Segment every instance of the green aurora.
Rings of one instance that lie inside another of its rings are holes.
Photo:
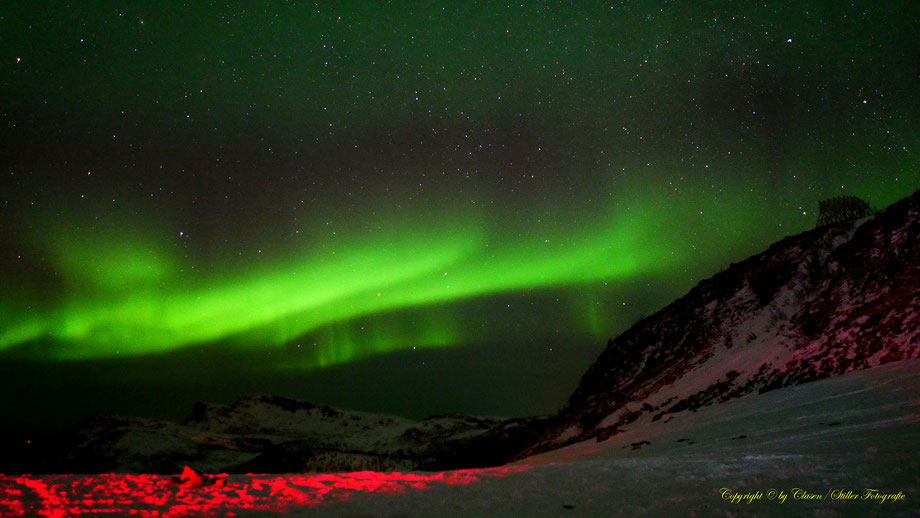
[[[760,223],[757,212],[740,210],[756,206],[756,198],[733,196],[728,203],[700,203],[683,196],[626,204],[626,199],[640,200],[639,194],[623,188],[620,208],[607,214],[590,215],[576,233],[551,222],[527,234],[503,228],[497,217],[456,218],[428,224],[394,221],[349,239],[333,234],[286,258],[258,266],[217,268],[205,276],[197,273],[161,239],[141,238],[137,229],[119,228],[110,237],[94,238],[69,228],[50,233],[50,254],[65,280],[61,295],[44,304],[34,300],[28,307],[41,309],[23,313],[9,307],[0,334],[0,350],[36,341],[42,345],[35,350],[43,357],[65,360],[157,353],[221,340],[247,347],[279,347],[317,331],[313,351],[297,368],[324,366],[402,349],[452,346],[476,340],[475,331],[457,320],[443,304],[521,290],[542,290],[565,287],[572,293],[571,315],[556,315],[556,325],[599,339],[612,332],[609,311],[599,311],[600,293],[592,293],[592,286],[639,277],[660,276],[678,270],[708,274],[725,251],[725,235],[741,236],[755,231]],[[674,253],[689,234],[711,254],[694,265],[687,265],[687,256]],[[411,320],[385,318],[409,307],[416,316]],[[353,321],[369,315],[383,316],[359,327]]]
[[[687,210],[676,197],[671,207],[649,202],[629,205],[610,215],[599,215],[574,233],[551,223],[528,235],[504,232],[498,223],[484,218],[457,219],[428,225],[393,222],[384,230],[346,240],[334,235],[274,264],[197,276],[165,243],[128,228],[119,228],[111,238],[96,238],[68,229],[50,233],[49,253],[65,280],[62,295],[35,312],[6,318],[0,337],[0,349],[42,339],[55,344],[41,350],[45,357],[72,359],[155,353],[225,339],[248,347],[280,346],[320,328],[326,328],[314,354],[316,366],[344,362],[372,354],[419,346],[451,346],[474,338],[458,331],[462,326],[447,315],[403,325],[379,324],[359,341],[345,338],[348,321],[362,316],[442,304],[516,290],[576,286],[657,274],[679,267],[673,244],[695,225],[676,225],[666,211]],[[716,204],[698,212],[714,212],[705,224],[713,243],[728,230]],[[596,310],[582,306],[584,333],[607,333]],[[731,221],[734,232],[743,232],[753,221]]]

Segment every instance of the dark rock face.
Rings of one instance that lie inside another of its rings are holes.
[[[627,415],[632,420],[646,414],[655,420],[733,398],[920,356],[920,191],[869,218],[822,227],[781,240],[766,250],[697,285],[686,295],[611,341],[598,359],[589,369],[548,434],[519,457],[594,437],[601,441],[617,432]]]

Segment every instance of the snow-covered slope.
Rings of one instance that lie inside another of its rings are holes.
[[[915,454],[920,433],[920,363],[914,359],[740,398],[696,410],[675,412],[668,421],[643,418],[623,427],[623,432],[605,441],[589,440],[517,462],[524,470],[466,485],[435,486],[427,490],[390,495],[359,493],[346,501],[308,509],[292,509],[290,515],[352,517],[438,516],[443,517],[565,516],[580,517],[824,517],[914,517],[920,512],[920,458]],[[734,504],[730,495],[753,495]]]
[[[360,473],[265,475],[217,475],[197,484],[154,475],[48,475],[0,476],[0,516],[277,516],[280,511],[290,516],[333,517],[629,517],[914,517],[920,512],[920,459],[915,453],[920,430],[920,361],[910,360],[859,371],[672,414],[670,420],[641,418],[624,427],[621,433],[605,441],[585,441],[500,468],[430,473]]]
[[[862,220],[823,227],[779,241],[764,252],[735,265],[696,286],[688,294],[611,341],[605,350],[584,376],[555,425],[540,442],[527,450],[521,457],[594,437],[607,438],[617,434],[626,424],[645,417],[668,420],[673,414],[753,393],[758,393],[896,361],[917,358],[920,352],[920,191],[882,211]]]

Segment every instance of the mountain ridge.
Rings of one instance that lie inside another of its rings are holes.
[[[920,304],[920,190],[912,195],[879,212],[858,220],[819,227],[778,241],[763,251],[698,284],[682,297],[609,341],[608,345],[584,375],[549,435],[520,454],[519,458],[591,438],[603,440],[648,413],[656,420],[671,414],[755,392],[761,392],[896,361],[919,357],[920,323],[916,309]]]

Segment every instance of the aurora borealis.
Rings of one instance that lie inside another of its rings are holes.
[[[381,237],[313,245],[322,252],[294,254],[283,263],[198,278],[182,273],[181,258],[168,256],[168,247],[137,238],[131,230],[120,228],[115,237],[99,240],[89,236],[59,234],[53,240],[64,248],[54,254],[71,285],[65,286],[68,297],[59,307],[35,316],[20,316],[1,338],[0,346],[13,346],[48,335],[65,347],[48,353],[66,358],[149,353],[231,337],[256,346],[282,345],[322,326],[394,309],[422,306],[516,290],[571,285],[575,286],[661,272],[678,261],[659,243],[644,236],[661,235],[654,222],[665,219],[662,214],[644,213],[640,203],[635,217],[603,218],[570,232],[544,224],[537,236],[488,236],[478,221],[464,221],[435,228],[407,228],[399,223],[386,226]],[[443,328],[416,335],[407,330],[401,343],[388,343],[386,337],[371,338],[366,345],[378,351],[394,347],[451,343]],[[331,358],[346,362],[354,352],[331,351]],[[323,347],[319,347],[319,364],[327,363]],[[126,244],[117,242],[124,234],[133,236]],[[333,349],[351,345],[326,344]]]
[[[920,188],[918,167],[920,46],[914,25],[920,6],[900,2],[663,3],[638,1],[610,3],[237,3],[153,4],[9,2],[0,7],[0,165],[0,365],[3,395],[38,386],[36,399],[50,405],[59,391],[91,386],[93,394],[117,387],[158,387],[173,397],[234,399],[242,392],[287,390],[292,397],[387,411],[386,394],[431,390],[412,379],[480,379],[481,351],[492,351],[514,375],[492,385],[460,382],[442,387],[442,399],[421,410],[527,413],[554,410],[608,338],[678,296],[705,277],[815,223],[818,200],[841,194],[856,194],[878,209]],[[361,400],[366,369],[405,383],[398,390],[377,384],[382,400]],[[548,386],[529,402],[489,406],[499,392],[531,390],[534,385]],[[188,386],[188,368],[201,380]]]

